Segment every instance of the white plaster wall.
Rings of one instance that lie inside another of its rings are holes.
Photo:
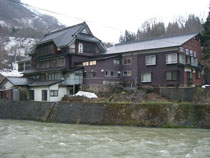
[[[61,99],[65,96],[63,95],[67,95],[67,87],[59,87],[59,84],[57,84],[47,87],[31,87],[30,90],[34,90],[34,101],[42,101],[42,90],[47,90],[47,101],[50,102],[56,102],[61,101]],[[50,90],[58,90],[58,96],[56,97],[51,97],[50,94]]]
[[[42,101],[42,90],[47,90],[47,94],[48,92],[47,97],[47,101],[49,101],[49,88],[47,87],[32,87],[28,90],[34,90],[34,101]]]
[[[65,96],[63,95],[67,95],[67,87],[60,87],[57,85],[58,86],[55,85],[53,86],[52,87],[51,85],[50,90],[58,90],[58,97],[50,97],[49,101],[52,102],[56,102],[61,101],[61,99]]]
[[[8,80],[3,86],[6,88],[4,89],[8,89],[13,87],[13,86]]]

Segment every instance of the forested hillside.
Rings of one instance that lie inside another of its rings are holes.
[[[194,15],[189,15],[187,19],[182,18],[184,17],[179,17],[178,19],[173,22],[169,22],[167,26],[164,22],[157,21],[156,19],[151,19],[147,21],[145,21],[137,31],[138,32],[134,32],[134,33],[127,30],[125,31],[124,35],[121,36],[119,40],[120,43],[123,43],[129,41],[142,40],[154,38],[159,37],[184,34],[190,33],[199,32],[203,29],[202,23],[203,25],[203,20],[198,17]]]

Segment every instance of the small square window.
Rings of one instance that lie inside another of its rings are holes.
[[[89,66],[89,62],[83,62],[83,66]]]
[[[148,65],[156,65],[156,55],[152,55],[148,56],[145,56],[145,64]]]
[[[184,52],[184,48],[183,47],[179,47],[179,51],[182,52]]]
[[[152,81],[151,77],[151,73],[149,72],[147,73],[141,73],[141,82],[151,82]]]
[[[114,59],[113,62],[114,65],[119,65],[120,63],[121,62],[117,59]]]
[[[50,90],[50,96],[53,97],[57,97],[58,95],[58,90]]]
[[[90,65],[96,65],[96,61],[90,61]]]
[[[170,80],[173,81],[177,80],[177,71],[169,71],[171,72],[167,72],[166,75],[166,80]]]
[[[123,76],[132,76],[132,71],[130,70],[125,71],[123,72]]]
[[[132,63],[132,59],[130,58],[124,58],[123,60],[123,64],[126,65],[131,65]]]
[[[177,53],[173,53],[169,54],[166,54],[166,64],[173,64],[177,63]]]

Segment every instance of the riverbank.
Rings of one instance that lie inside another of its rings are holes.
[[[83,103],[70,103],[60,102],[56,103],[38,102],[20,102],[0,101],[0,118],[3,119],[33,120],[35,121],[65,123],[76,124],[106,125],[124,125],[129,126],[152,127],[165,127],[182,128],[186,127],[193,128],[210,128],[210,104],[202,104],[202,105],[191,103],[173,103],[167,102],[157,103],[143,103],[139,104],[125,103]]]

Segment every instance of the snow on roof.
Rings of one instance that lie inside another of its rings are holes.
[[[5,77],[22,77],[23,75],[19,72],[17,71],[19,70],[14,70],[10,71],[0,71],[0,75],[1,74]]]
[[[197,35],[197,33],[193,33],[195,34],[182,35],[169,37],[155,39],[151,40],[137,41],[131,43],[119,44],[112,47],[107,50],[108,51],[104,53],[106,54],[110,54],[119,53],[129,52],[145,50],[149,50],[153,49],[164,48],[180,46]]]

